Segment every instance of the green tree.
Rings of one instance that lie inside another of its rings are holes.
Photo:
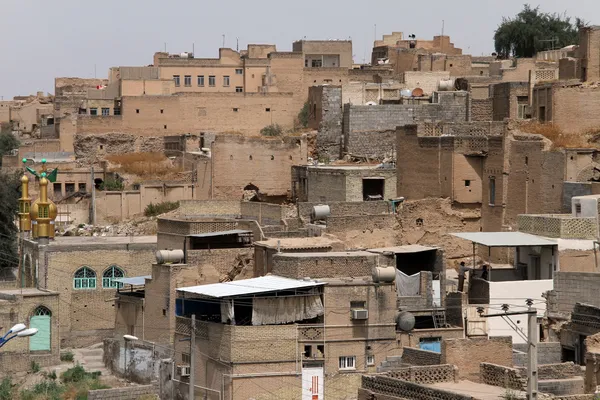
[[[501,58],[507,58],[511,56],[520,57],[531,57],[539,51],[562,47],[578,43],[578,33],[579,27],[584,26],[585,22],[577,17],[573,23],[571,18],[565,15],[541,12],[539,7],[532,8],[529,4],[525,4],[523,10],[512,19],[505,16],[495,32],[494,39],[496,51]]]
[[[2,132],[0,135],[0,167],[2,163],[2,156],[9,154],[13,150],[18,148],[20,144],[18,140],[12,133],[6,132]]]
[[[0,172],[0,270],[4,270],[7,268],[14,268],[18,266],[17,243],[16,241],[18,229],[15,224],[15,220],[18,210],[18,200],[20,196],[20,177],[18,173],[14,173]]]
[[[305,102],[302,108],[297,117],[299,122],[301,126],[305,128],[308,127],[309,120],[310,104],[307,102]]]

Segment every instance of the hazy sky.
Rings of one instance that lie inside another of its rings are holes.
[[[456,46],[473,55],[490,54],[493,50],[493,33],[503,16],[514,16],[522,7],[524,0],[413,0],[302,0],[298,1],[278,0],[185,1],[181,0],[0,0],[0,94],[5,99],[41,91],[53,93],[55,76],[95,77],[106,77],[109,66],[151,65],[154,51],[163,51],[165,41],[169,52],[191,51],[194,43],[196,57],[217,57],[224,33],[226,47],[236,48],[236,36],[241,50],[249,43],[275,43],[280,51],[289,51],[295,39],[353,39],[354,62],[369,60],[376,27],[377,36],[394,31],[416,34],[418,38],[429,39],[435,34],[440,34],[444,19],[445,30]],[[600,3],[596,0],[538,0],[543,10],[583,17],[587,22],[596,23],[593,16],[600,15]]]

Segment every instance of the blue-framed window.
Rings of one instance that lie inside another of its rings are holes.
[[[104,271],[102,281],[102,288],[122,288],[123,284],[114,280],[117,278],[121,278],[125,277],[124,271],[117,266],[113,265]]]

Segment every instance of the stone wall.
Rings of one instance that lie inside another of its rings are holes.
[[[360,276],[370,276],[373,268],[378,265],[377,260],[378,256],[374,254],[365,252],[356,252],[340,253],[336,252],[316,253],[284,253],[278,253],[273,256],[273,267],[271,273],[281,276],[298,279],[306,277],[317,278],[355,277]]]
[[[208,200],[204,201],[190,200],[180,201],[180,205],[176,212],[178,215],[200,217],[212,217],[235,218],[241,216],[241,202],[238,200],[225,201],[227,200]]]
[[[581,394],[584,392],[584,379],[581,377],[575,377],[577,378],[564,379],[542,380],[538,381],[538,388],[539,392],[545,393],[549,393],[560,396],[567,396]]]
[[[371,106],[353,105],[348,104],[344,106],[343,126],[344,142],[344,152],[355,156],[382,159],[396,154],[396,127],[421,122],[445,121],[450,122],[466,121],[468,117],[468,92],[436,92],[433,98],[433,103],[429,104],[413,105],[408,104]]]
[[[441,364],[441,353],[413,348],[411,347],[404,347],[402,354],[402,362],[406,364],[417,365],[436,365]]]
[[[480,382],[480,363],[491,363],[502,366],[512,367],[512,337],[492,337],[488,338],[447,339],[442,341],[442,352],[441,363],[455,365],[459,368],[460,379],[467,379],[476,382]]]
[[[143,386],[121,387],[122,388],[90,390],[88,393],[88,400],[137,400],[143,396],[158,395],[158,387],[154,385],[145,385]]]

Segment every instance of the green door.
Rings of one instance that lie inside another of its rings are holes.
[[[37,328],[38,332],[34,335],[30,337],[30,351],[47,351],[51,350],[51,313],[44,307],[39,307],[36,311],[35,315],[30,318],[30,328]]]

